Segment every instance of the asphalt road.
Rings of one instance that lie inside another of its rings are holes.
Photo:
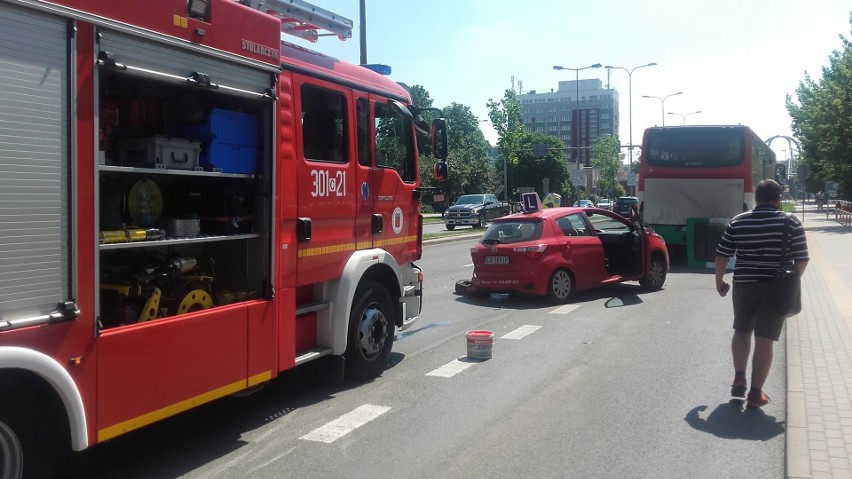
[[[674,268],[663,291],[649,293],[630,283],[578,294],[570,304],[557,307],[535,299],[498,295],[473,300],[452,294],[454,281],[470,277],[469,240],[426,246],[420,265],[426,273],[424,313],[412,329],[398,335],[388,369],[381,377],[366,383],[327,384],[316,367],[289,372],[253,396],[221,400],[76,455],[59,477],[126,478],[216,477],[421,478],[577,477],[588,478],[639,477],[658,478],[783,477],[784,431],[784,343],[775,347],[776,366],[765,388],[776,400],[762,410],[747,410],[729,400],[731,299],[715,296],[709,271]],[[466,330],[485,329],[494,331],[493,357],[485,362],[467,359]]]

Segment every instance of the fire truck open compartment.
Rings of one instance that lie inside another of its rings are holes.
[[[97,172],[99,256],[99,326],[107,329],[268,296],[270,289],[271,188],[273,107],[269,94],[274,78],[271,73],[228,63],[106,31],[100,43],[97,82],[98,142]]]

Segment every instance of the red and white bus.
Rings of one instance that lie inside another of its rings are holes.
[[[691,262],[704,263],[713,261],[715,245],[725,225],[733,216],[754,207],[754,186],[763,179],[776,177],[776,161],[774,152],[749,127],[741,125],[719,125],[715,126],[681,126],[648,128],[644,134],[640,164],[640,175],[637,191],[643,220],[665,239],[668,245],[685,245]]]

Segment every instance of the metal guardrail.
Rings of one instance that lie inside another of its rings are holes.
[[[836,221],[846,226],[852,226],[852,201],[837,200],[833,209],[829,208],[826,208],[826,218],[828,219],[829,215],[833,210]]]

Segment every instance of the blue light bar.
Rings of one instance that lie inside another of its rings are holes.
[[[381,64],[363,64],[362,67],[366,68],[382,75],[391,75],[391,67],[387,65]]]

